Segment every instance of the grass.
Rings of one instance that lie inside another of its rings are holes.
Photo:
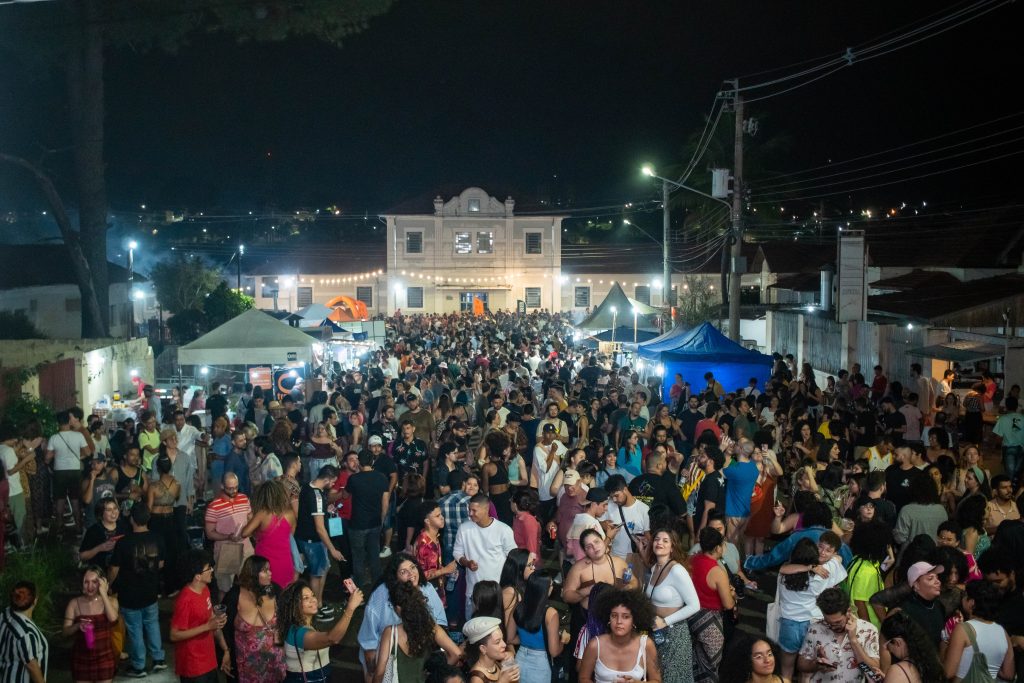
[[[48,635],[55,635],[61,628],[63,611],[66,606],[63,602],[69,591],[78,591],[78,573],[68,548],[60,545],[40,545],[32,549],[7,555],[5,568],[0,576],[0,604],[6,607],[12,586],[19,581],[30,581],[35,584],[37,593],[37,604],[32,620]]]

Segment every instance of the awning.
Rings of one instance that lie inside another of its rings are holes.
[[[956,362],[967,362],[1003,356],[1005,352],[1004,346],[973,340],[960,340],[910,349],[906,353],[910,355]]]

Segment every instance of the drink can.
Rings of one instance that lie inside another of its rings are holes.
[[[92,621],[88,619],[82,619],[82,628],[85,644],[88,649],[93,649],[95,645],[95,638],[94,625]]]

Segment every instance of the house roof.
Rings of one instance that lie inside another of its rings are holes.
[[[871,283],[869,288],[888,290],[911,290],[919,288],[941,286],[950,286],[960,283],[959,279],[945,271],[930,271],[915,269],[909,273],[897,276],[881,279]]]
[[[0,291],[26,287],[60,285],[68,284],[77,285],[75,273],[71,266],[69,251],[64,244],[47,244],[7,245],[0,246]],[[110,284],[128,282],[128,272],[126,268],[108,261],[108,279]],[[136,272],[134,276],[134,282],[146,282],[146,278]]]
[[[634,273],[660,276],[662,271],[663,255],[661,246],[653,242],[643,243],[605,243],[593,245],[562,245],[562,269],[566,274],[597,275],[616,273]],[[674,273],[717,274],[721,272],[721,247],[707,252],[701,251],[699,245],[687,244],[672,246],[672,269]],[[748,267],[746,272],[750,272],[758,246],[745,242],[741,248]]]
[[[309,252],[300,255],[248,254],[243,258],[242,269],[246,275],[328,275],[368,273],[387,269],[386,244],[361,243],[350,250],[339,249],[334,246],[319,253]]]
[[[868,307],[870,311],[924,320],[935,320],[1008,299],[1024,300],[1024,274],[1015,273],[965,282],[958,282],[906,291],[878,295],[869,297]]]
[[[762,263],[767,262],[768,270],[774,273],[818,273],[823,266],[836,263],[836,249],[834,245],[782,240],[755,243],[756,255],[751,266],[755,273],[762,271]]]
[[[768,287],[782,289],[799,292],[815,292],[820,290],[820,275],[816,272],[811,273],[797,273],[780,277],[776,282]]]
[[[988,211],[944,216],[930,216],[904,220],[878,221],[867,225],[866,234],[871,266],[900,267],[1002,268],[1019,266],[1024,252],[1024,210],[1015,206]]]

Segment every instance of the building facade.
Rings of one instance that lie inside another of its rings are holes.
[[[562,215],[515,215],[515,201],[511,198],[499,201],[480,188],[471,187],[446,201],[439,196],[433,200],[433,213],[385,215],[387,235],[387,310],[429,313],[472,311],[474,299],[480,300],[488,310],[515,310],[520,301],[526,310],[537,309],[560,310],[562,298],[561,255]]]

